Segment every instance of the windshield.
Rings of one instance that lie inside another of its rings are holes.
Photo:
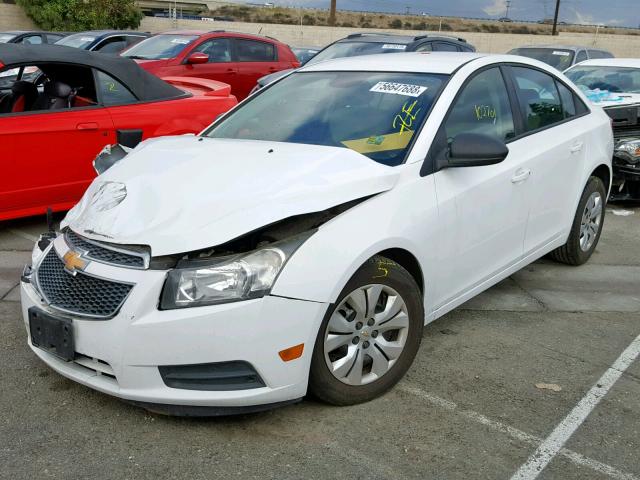
[[[598,89],[603,90],[607,90],[611,92],[640,93],[640,68],[631,68],[607,66],[578,66],[566,72],[566,76],[579,86],[592,90]]]
[[[331,45],[321,51],[308,61],[307,65],[315,64],[319,62],[335,58],[349,57],[356,56],[386,53],[396,53],[405,51],[407,47],[405,44],[389,43],[361,42],[340,42]]]
[[[12,39],[16,37],[16,34],[8,33],[0,33],[0,43],[7,43],[11,41]]]
[[[85,34],[75,34],[63,38],[55,42],[55,44],[67,46],[81,49],[85,49],[95,41],[97,37]]]
[[[573,64],[574,52],[570,50],[547,48],[518,48],[510,51],[509,54],[518,55],[523,56],[541,61],[561,71],[562,71],[568,68]]]
[[[192,36],[184,35],[163,34],[151,37],[135,45],[122,53],[122,56],[137,59],[153,60],[174,58],[180,54],[189,44],[199,37],[195,35]]]
[[[242,105],[220,123],[210,128],[204,135],[213,138],[261,140],[348,148],[386,165],[398,165],[403,162],[413,138],[427,117],[438,93],[446,80],[446,75],[406,73],[352,72],[297,72],[274,84]]]

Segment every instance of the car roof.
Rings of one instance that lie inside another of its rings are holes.
[[[577,65],[581,66],[606,66],[617,67],[636,68],[640,68],[640,59],[632,58],[608,58],[604,59],[597,59],[587,60],[582,62]]]
[[[456,42],[467,43],[465,39],[441,34],[405,35],[396,34],[381,32],[365,32],[363,33],[354,33],[335,42],[336,43],[358,42],[361,43],[381,43],[385,42],[399,44],[409,44],[420,40],[433,39],[438,39]]]
[[[584,49],[589,50],[607,51],[603,49],[587,46],[568,45],[548,44],[535,44],[533,45],[526,45],[514,48],[513,50],[517,49],[528,48],[533,48],[556,49],[560,49],[576,51]]]
[[[21,65],[52,63],[78,65],[96,68],[109,74],[125,85],[140,100],[150,101],[178,97],[185,93],[139,67],[136,62],[128,58],[112,55],[106,55],[81,49],[72,48],[61,45],[44,44],[40,45],[0,44],[0,62],[7,66],[16,64]]]
[[[467,52],[463,53],[441,52],[412,52],[408,53],[384,54],[358,56],[333,59],[302,67],[301,71],[383,71],[450,74],[463,65],[471,61],[488,56],[482,54]]]
[[[150,34],[145,32],[141,32],[128,30],[90,30],[88,31],[76,32],[71,35],[87,35],[94,36],[97,38],[113,35],[120,34],[120,35],[125,34],[137,35],[142,36],[149,36]]]
[[[269,36],[228,30],[219,29],[208,31],[196,30],[173,30],[160,32],[159,35],[185,35],[204,37],[214,37],[222,35],[228,35],[240,37],[253,38],[278,43],[283,43],[275,38]]]

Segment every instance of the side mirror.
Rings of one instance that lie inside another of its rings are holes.
[[[114,145],[107,145],[102,150],[95,158],[93,162],[94,169],[98,175],[102,174],[125,157],[132,149],[128,147],[118,144]]]
[[[190,55],[186,60],[187,65],[188,64],[201,64],[208,63],[209,59],[209,55],[201,52],[195,52]]]
[[[448,163],[444,167],[459,167],[482,166],[496,164],[502,162],[507,156],[509,152],[508,148],[504,142],[490,135],[470,133],[463,133],[456,136],[450,145],[448,157]]]

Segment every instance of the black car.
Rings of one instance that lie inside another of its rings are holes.
[[[151,36],[151,34],[147,32],[108,30],[101,30],[97,31],[87,31],[73,34],[59,40],[55,44],[104,53],[118,54],[127,48]]]
[[[68,33],[58,32],[27,31],[26,31],[8,31],[4,32],[0,32],[0,43],[29,44],[51,44],[56,42],[69,35]]]
[[[444,52],[476,52],[475,47],[461,38],[436,34],[413,36],[382,33],[354,33],[329,45],[321,50],[305,64],[309,65],[329,59],[364,55],[407,52],[439,51]],[[288,74],[292,69],[280,71],[260,78],[253,91],[256,91],[270,83]]]

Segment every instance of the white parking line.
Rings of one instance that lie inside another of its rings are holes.
[[[557,454],[568,440],[625,371],[640,354],[640,334],[626,349],[565,418],[541,444],[537,449],[511,478],[511,480],[534,480]]]
[[[17,229],[8,229],[6,230],[15,235],[30,241],[35,242],[38,240],[38,237],[32,235],[25,232],[23,232]]]
[[[434,405],[455,413],[463,417],[485,426],[495,431],[506,434],[514,439],[533,446],[538,445],[542,442],[541,438],[527,433],[518,429],[494,420],[474,411],[460,409],[456,403],[444,399],[429,393],[419,388],[406,385],[399,385],[398,389],[423,399]],[[558,453],[575,464],[588,468],[617,480],[640,480],[637,476],[620,471],[615,468],[565,448],[561,448]]]

